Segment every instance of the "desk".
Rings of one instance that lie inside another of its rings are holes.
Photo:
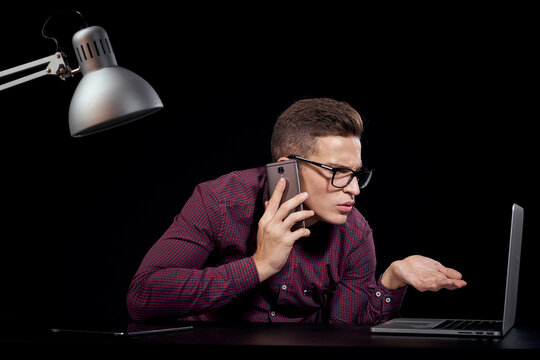
[[[304,359],[306,354],[340,356],[350,354],[397,354],[405,356],[420,354],[435,355],[439,358],[455,353],[466,354],[494,353],[504,350],[533,352],[540,355],[540,329],[523,328],[515,327],[504,338],[498,339],[457,338],[447,337],[403,336],[371,335],[369,327],[304,324],[242,324],[228,325],[208,323],[182,323],[181,325],[193,325],[195,329],[177,333],[127,338],[84,336],[75,336],[57,335],[42,330],[27,334],[19,333],[0,338],[0,346],[10,345],[25,348],[29,345],[46,345],[46,349],[53,349],[55,345],[63,346],[70,345],[90,345],[94,349],[98,349],[100,344],[108,344],[120,345],[123,352],[140,354],[142,349],[157,349],[156,345],[165,345],[171,350],[176,346],[179,351],[192,353],[197,352],[201,358],[207,355],[214,358],[232,355],[249,358],[273,355],[283,356],[290,355],[301,355]]]

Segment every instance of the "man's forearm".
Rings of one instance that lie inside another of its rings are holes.
[[[129,289],[127,302],[130,315],[134,320],[146,320],[150,318],[161,316],[171,316],[180,317],[211,310],[224,306],[240,294],[257,285],[259,281],[256,269],[251,258],[245,258],[221,266],[207,268],[200,270],[195,269],[169,268],[156,271],[140,272],[134,279]]]

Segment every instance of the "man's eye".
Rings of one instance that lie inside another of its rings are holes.
[[[351,176],[352,172],[350,171],[337,171],[336,173],[336,177],[341,178],[347,178]]]

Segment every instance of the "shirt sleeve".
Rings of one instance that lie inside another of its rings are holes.
[[[336,287],[334,294],[330,303],[330,322],[337,323],[374,324],[384,322],[397,315],[407,288],[406,287],[395,290],[391,290],[382,285],[380,278],[376,280],[375,273],[376,266],[375,251],[371,230],[368,226],[361,238],[360,245],[349,254],[345,263],[342,276]]]
[[[213,241],[219,232],[222,220],[220,204],[208,188],[201,184],[196,189],[181,211],[175,218],[171,226],[148,252],[142,262],[129,287],[127,302],[129,314],[135,320],[146,320],[150,318],[168,316],[182,317],[201,313],[224,306],[241,294],[254,287],[260,282],[253,258],[248,257],[215,267],[206,267],[207,261],[214,247]]]

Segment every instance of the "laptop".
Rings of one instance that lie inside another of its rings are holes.
[[[441,319],[425,318],[398,318],[392,319],[384,323],[371,327],[371,333],[376,334],[426,335],[474,336],[483,337],[503,337],[514,325],[516,313],[521,249],[524,209],[517,204],[513,204],[510,235],[510,241],[507,271],[503,317],[502,321],[498,320]]]

